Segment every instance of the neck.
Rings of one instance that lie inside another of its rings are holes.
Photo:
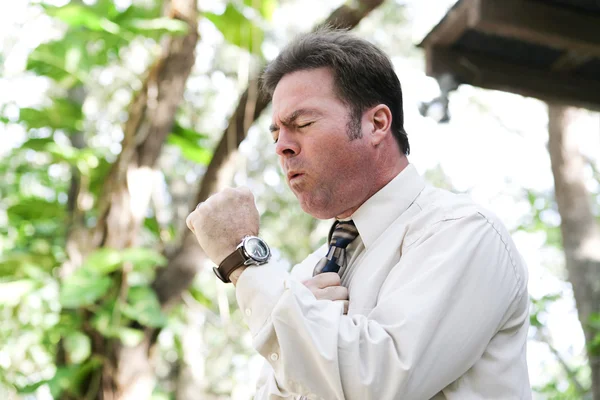
[[[402,153],[399,158],[396,154],[393,160],[388,159],[380,160],[385,162],[377,163],[383,166],[377,169],[376,169],[374,182],[367,196],[358,204],[338,215],[336,218],[341,219],[349,218],[357,209],[376,193],[384,187],[409,165],[408,158]]]

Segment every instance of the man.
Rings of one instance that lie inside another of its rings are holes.
[[[505,227],[489,212],[472,203],[468,198],[429,187],[408,162],[409,144],[403,126],[401,85],[387,56],[376,47],[345,32],[320,31],[302,36],[283,50],[264,72],[263,87],[272,97],[273,113],[271,130],[282,169],[303,210],[319,219],[336,218],[330,234],[330,243],[309,256],[289,273],[270,259],[268,245],[258,238],[259,219],[252,194],[246,189],[228,189],[212,196],[188,216],[187,223],[208,255],[219,267],[214,270],[221,279],[236,285],[237,300],[252,333],[254,347],[267,360],[256,399],[302,398],[313,399],[531,399],[526,360],[528,320],[527,270]]]

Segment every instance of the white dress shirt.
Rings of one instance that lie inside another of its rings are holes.
[[[344,399],[353,400],[502,399],[531,399],[526,358],[526,346],[529,318],[526,266],[504,226],[493,214],[476,205],[466,196],[453,194],[427,185],[411,164],[387,185],[364,203],[352,216],[360,235],[349,248],[349,263],[342,277],[342,283],[349,291],[349,314],[344,315],[342,301],[318,300],[300,281],[311,277],[314,266],[325,253],[328,246],[322,247],[288,272],[275,261],[259,267],[246,268],[237,282],[236,296],[253,338],[253,346],[266,359],[255,399]]]

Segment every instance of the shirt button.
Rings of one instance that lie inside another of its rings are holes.
[[[273,353],[270,355],[270,359],[273,361],[277,361],[279,359],[279,355],[277,353]]]
[[[245,311],[245,315],[249,317],[253,314],[252,313],[251,309],[247,308]]]

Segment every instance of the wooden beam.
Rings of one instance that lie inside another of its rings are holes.
[[[600,57],[600,16],[591,14],[588,15],[555,5],[545,4],[541,2],[528,0],[476,0],[476,4],[473,25],[476,30],[495,35],[512,38],[552,48]]]
[[[476,7],[477,0],[459,0],[448,12],[444,17],[427,35],[418,46],[424,48],[430,46],[450,46],[461,37],[464,32],[475,22],[477,8]]]
[[[561,56],[552,64],[551,69],[557,71],[566,71],[573,70],[577,68],[591,60],[592,60],[593,56],[588,53],[586,54],[580,52],[574,51],[567,51]]]
[[[511,64],[482,55],[453,50],[443,47],[427,47],[426,52],[426,71],[428,76],[437,77],[449,72],[460,82],[483,88],[505,91],[536,98],[550,102],[573,105],[600,111],[600,81],[579,78],[559,72],[539,70]]]

